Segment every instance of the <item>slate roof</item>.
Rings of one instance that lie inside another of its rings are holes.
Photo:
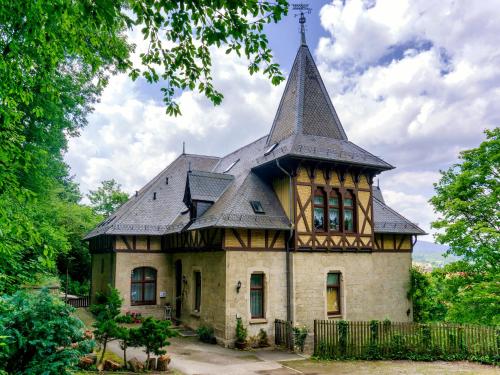
[[[87,239],[102,234],[161,235],[178,215],[182,211],[186,209],[182,199],[185,191],[186,176],[190,166],[198,170],[210,170],[220,161],[218,157],[182,154],[133,196],[113,213],[109,218],[101,223],[84,238]],[[156,192],[156,199],[153,199],[153,192]],[[168,184],[165,182],[168,176]]]
[[[226,174],[202,171],[194,171],[194,170],[187,173],[185,196],[183,200],[185,204],[189,199],[202,201],[215,202],[222,194],[234,179],[234,176]]]
[[[266,143],[268,147],[277,143],[275,150],[267,155],[261,154],[257,157],[257,164],[262,165],[281,157],[288,156],[326,160],[334,162],[361,165],[381,171],[395,168],[393,166],[349,141],[335,110],[307,45],[302,44],[299,48]]]
[[[385,204],[382,193],[379,187],[373,186],[373,198],[374,220],[375,224],[374,229],[374,233],[399,233],[423,235],[427,233],[413,223]]]
[[[307,44],[301,44],[297,53],[268,138],[266,143],[270,145],[283,140],[294,134],[302,133],[302,134],[319,136],[342,140],[347,140],[347,136],[336,113]]]
[[[106,220],[87,235],[86,239],[102,234],[158,235],[209,227],[232,227],[270,229],[290,229],[290,223],[272,187],[254,172],[264,165],[284,157],[292,157],[325,160],[341,164],[358,165],[373,169],[379,172],[394,167],[349,141],[334,109],[308,47],[303,42],[298,51],[275,118],[269,134],[221,158],[207,156],[183,154],[179,157]],[[425,234],[421,229],[385,205],[380,191],[374,188],[374,208],[375,232]],[[186,204],[192,199],[214,202],[212,206],[200,217],[191,222]],[[261,214],[255,213],[249,202],[253,200],[260,201],[265,213]],[[279,143],[273,150],[269,150],[274,143]]]

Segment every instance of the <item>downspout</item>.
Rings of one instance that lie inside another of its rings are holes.
[[[292,177],[290,173],[283,168],[280,164],[278,159],[276,159],[276,164],[278,168],[286,174],[289,178],[289,208],[290,224],[289,235],[288,239],[285,244],[286,252],[286,277],[287,299],[287,321],[292,322],[293,320],[292,297],[292,283],[291,264],[291,260],[290,243],[293,237],[294,225],[292,218],[293,207],[292,190],[293,187],[292,182]]]

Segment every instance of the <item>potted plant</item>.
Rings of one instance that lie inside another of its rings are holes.
[[[247,330],[243,325],[241,318],[237,318],[236,331],[236,336],[235,347],[238,349],[243,349],[246,347],[247,331]]]

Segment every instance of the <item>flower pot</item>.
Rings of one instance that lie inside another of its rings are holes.
[[[240,342],[236,341],[235,343],[235,347],[238,349],[242,350],[246,348],[246,342]]]

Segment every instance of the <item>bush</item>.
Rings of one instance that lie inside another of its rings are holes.
[[[307,327],[303,326],[295,326],[297,327],[293,327],[294,339],[295,346],[302,352],[303,352],[306,339],[308,334],[308,330]]]
[[[216,344],[216,340],[213,327],[209,326],[200,326],[196,331],[197,334],[200,340],[200,341],[211,344]]]
[[[242,320],[241,318],[237,318],[236,331],[236,342],[241,343],[247,342],[246,341],[247,337],[247,330],[243,325]]]
[[[34,374],[60,375],[71,374],[77,367],[80,358],[92,350],[93,342],[84,337],[84,325],[79,319],[72,315],[73,308],[49,293],[48,289],[44,289],[40,292],[32,293],[21,291],[13,295],[0,298],[0,331],[4,337],[4,345],[0,345],[0,372]]]
[[[265,347],[269,346],[268,336],[266,331],[264,329],[260,329],[258,336],[258,341],[259,347]]]

